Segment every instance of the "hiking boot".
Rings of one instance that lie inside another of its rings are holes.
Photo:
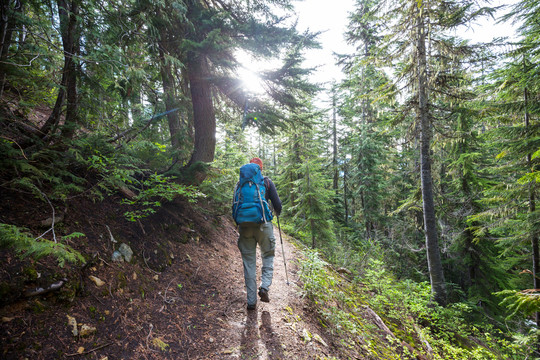
[[[247,306],[247,310],[255,310],[256,308],[256,304],[248,304]]]
[[[259,290],[258,294],[262,302],[270,302],[268,292],[268,290],[264,288],[260,287]]]

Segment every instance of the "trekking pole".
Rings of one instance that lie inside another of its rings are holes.
[[[282,238],[280,225],[279,216],[277,216],[278,227],[279,231],[281,244],[283,256],[284,265],[285,269],[286,277],[286,282],[288,286],[289,284],[288,275],[287,271],[285,255],[283,242]]]

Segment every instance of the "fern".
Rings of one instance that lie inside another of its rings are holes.
[[[11,248],[15,250],[21,258],[30,257],[36,259],[51,255],[56,258],[60,267],[64,267],[66,261],[72,263],[85,263],[84,257],[77,251],[65,244],[44,239],[35,240],[27,230],[16,226],[7,224],[0,224],[0,248]],[[85,236],[81,233],[74,233],[64,237],[64,239]]]

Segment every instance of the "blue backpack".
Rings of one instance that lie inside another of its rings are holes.
[[[235,189],[234,193],[232,209],[233,217],[236,223],[239,224],[246,222],[261,223],[266,223],[271,221],[273,216],[265,197],[266,188],[264,184],[264,179],[258,164],[250,163],[240,167],[240,179]]]

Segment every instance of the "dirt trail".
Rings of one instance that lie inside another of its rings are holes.
[[[274,225],[274,233],[276,240],[276,254],[274,262],[274,276],[272,285],[270,289],[270,303],[258,302],[256,311],[246,311],[246,295],[243,281],[242,264],[240,254],[232,261],[232,268],[238,279],[234,283],[237,289],[232,289],[236,299],[221,330],[223,334],[224,341],[218,351],[220,355],[215,358],[224,359],[315,359],[322,356],[327,356],[331,351],[326,344],[329,340],[323,340],[323,335],[317,323],[313,318],[313,314],[306,312],[308,308],[301,296],[298,284],[297,267],[297,249],[289,243],[287,237],[282,233],[289,280],[288,286],[278,228]],[[259,284],[261,262],[259,250],[257,256],[258,271],[257,276]]]

